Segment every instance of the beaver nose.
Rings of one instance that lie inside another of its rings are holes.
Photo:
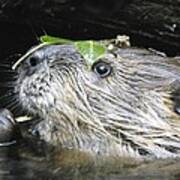
[[[29,57],[26,61],[27,65],[30,67],[35,67],[41,63],[42,62],[42,58],[38,56],[33,56]]]
[[[36,54],[33,55],[27,58],[24,62],[23,66],[22,67],[24,72],[25,70],[26,74],[26,75],[30,76],[31,75],[37,71],[40,67],[42,65],[43,61],[44,58],[40,55]]]

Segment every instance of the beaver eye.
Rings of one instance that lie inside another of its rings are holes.
[[[101,61],[99,62],[98,62],[94,64],[92,70],[93,68],[93,71],[101,77],[103,78],[109,76],[110,75],[112,71],[112,67],[110,66],[111,65],[105,62]]]

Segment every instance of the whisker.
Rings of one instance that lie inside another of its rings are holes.
[[[27,115],[28,117],[27,112],[26,114],[20,103],[18,103],[16,108],[13,112],[15,113],[13,114],[23,115]]]
[[[7,93],[0,96],[0,101],[4,100],[8,101],[8,99],[12,99],[15,95],[15,93],[11,90],[9,90],[6,92]]]
[[[16,81],[10,81],[6,82],[3,82],[8,85],[13,85],[13,88],[16,84]]]
[[[6,68],[10,68],[12,66],[8,63],[5,63],[1,62],[0,67]]]
[[[3,83],[12,83],[16,82],[16,81],[18,78],[18,74],[9,74],[5,72],[1,73],[1,69],[0,71],[0,77],[2,77],[3,81],[1,80],[0,82]]]
[[[20,107],[22,107],[19,100],[17,98],[17,94],[15,93],[10,93],[12,94],[7,94],[6,97],[2,97],[4,98],[0,97],[0,98],[4,99],[3,106],[3,107],[8,109],[14,113],[15,114],[23,114],[23,109]]]
[[[1,73],[10,73],[13,74],[11,73],[15,74],[16,72],[10,69],[3,69],[5,68],[1,69]]]
[[[20,102],[16,100],[14,104],[11,108],[11,112],[12,111],[15,113],[22,113],[19,111],[22,111],[22,109],[20,105]]]
[[[22,54],[20,53],[14,53],[16,54],[12,54],[7,57],[4,59],[3,60],[1,63],[9,65],[11,68],[11,61],[15,59],[16,58],[18,58],[22,56]]]
[[[8,105],[7,103],[6,108],[12,110],[10,109],[14,109],[13,108],[17,103],[17,99],[13,98],[11,100],[7,100]]]
[[[11,84],[5,82],[3,83],[0,82],[0,88],[13,88],[14,86],[15,85],[11,83]]]
[[[7,102],[9,99],[13,99],[15,95],[15,93],[13,92],[7,92],[7,93],[1,96],[0,99],[1,100],[6,99]]]
[[[13,81],[18,79],[18,74],[16,72],[15,75],[14,73],[12,77],[11,75],[9,82],[15,82]]]
[[[12,69],[12,67],[15,61],[16,62],[21,56],[21,54],[15,53],[17,54],[13,54],[7,57],[1,61],[0,66],[0,72],[3,73],[7,73],[12,75],[13,73],[13,76],[18,73]]]

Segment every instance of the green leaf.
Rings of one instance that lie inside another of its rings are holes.
[[[74,42],[71,40],[65,39],[63,38],[55,37],[47,35],[42,36],[40,37],[40,41],[43,43],[52,44],[71,44]]]
[[[94,63],[99,60],[99,58],[103,57],[106,51],[106,48],[101,44],[97,42],[89,40],[90,41],[78,41],[74,43],[75,47],[77,48],[79,52],[84,58],[89,68],[91,68]]]
[[[90,69],[94,63],[105,54],[106,49],[105,48],[103,45],[97,42],[91,40],[85,41],[75,41],[62,38],[49,36],[47,35],[45,35],[40,37],[40,41],[43,43],[50,44],[72,44],[76,47],[79,52],[83,57],[85,59],[86,63],[87,64]]]
[[[43,47],[48,45],[59,44],[71,44],[75,46],[75,47],[83,57],[89,69],[91,69],[93,64],[105,55],[106,49],[103,45],[95,41],[90,40],[80,41],[75,41],[57,37],[49,36],[50,35],[45,35],[40,37],[41,44],[40,44],[34,48],[29,51],[14,64],[12,68],[15,70],[19,64],[23,61],[29,56],[37,50]]]

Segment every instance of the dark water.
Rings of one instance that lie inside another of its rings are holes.
[[[65,151],[50,157],[48,154],[42,154],[38,156],[32,153],[28,153],[27,149],[21,145],[15,145],[17,146],[5,147],[0,147],[0,179],[8,179],[6,180],[15,179],[29,179],[48,180],[52,179],[69,180],[79,180],[83,179],[92,180],[92,179],[99,180],[149,180],[172,180],[180,180],[180,160],[158,160],[151,162],[141,163],[139,164],[127,162],[118,159],[110,160],[100,160],[98,159],[92,162],[82,156],[72,151]]]

